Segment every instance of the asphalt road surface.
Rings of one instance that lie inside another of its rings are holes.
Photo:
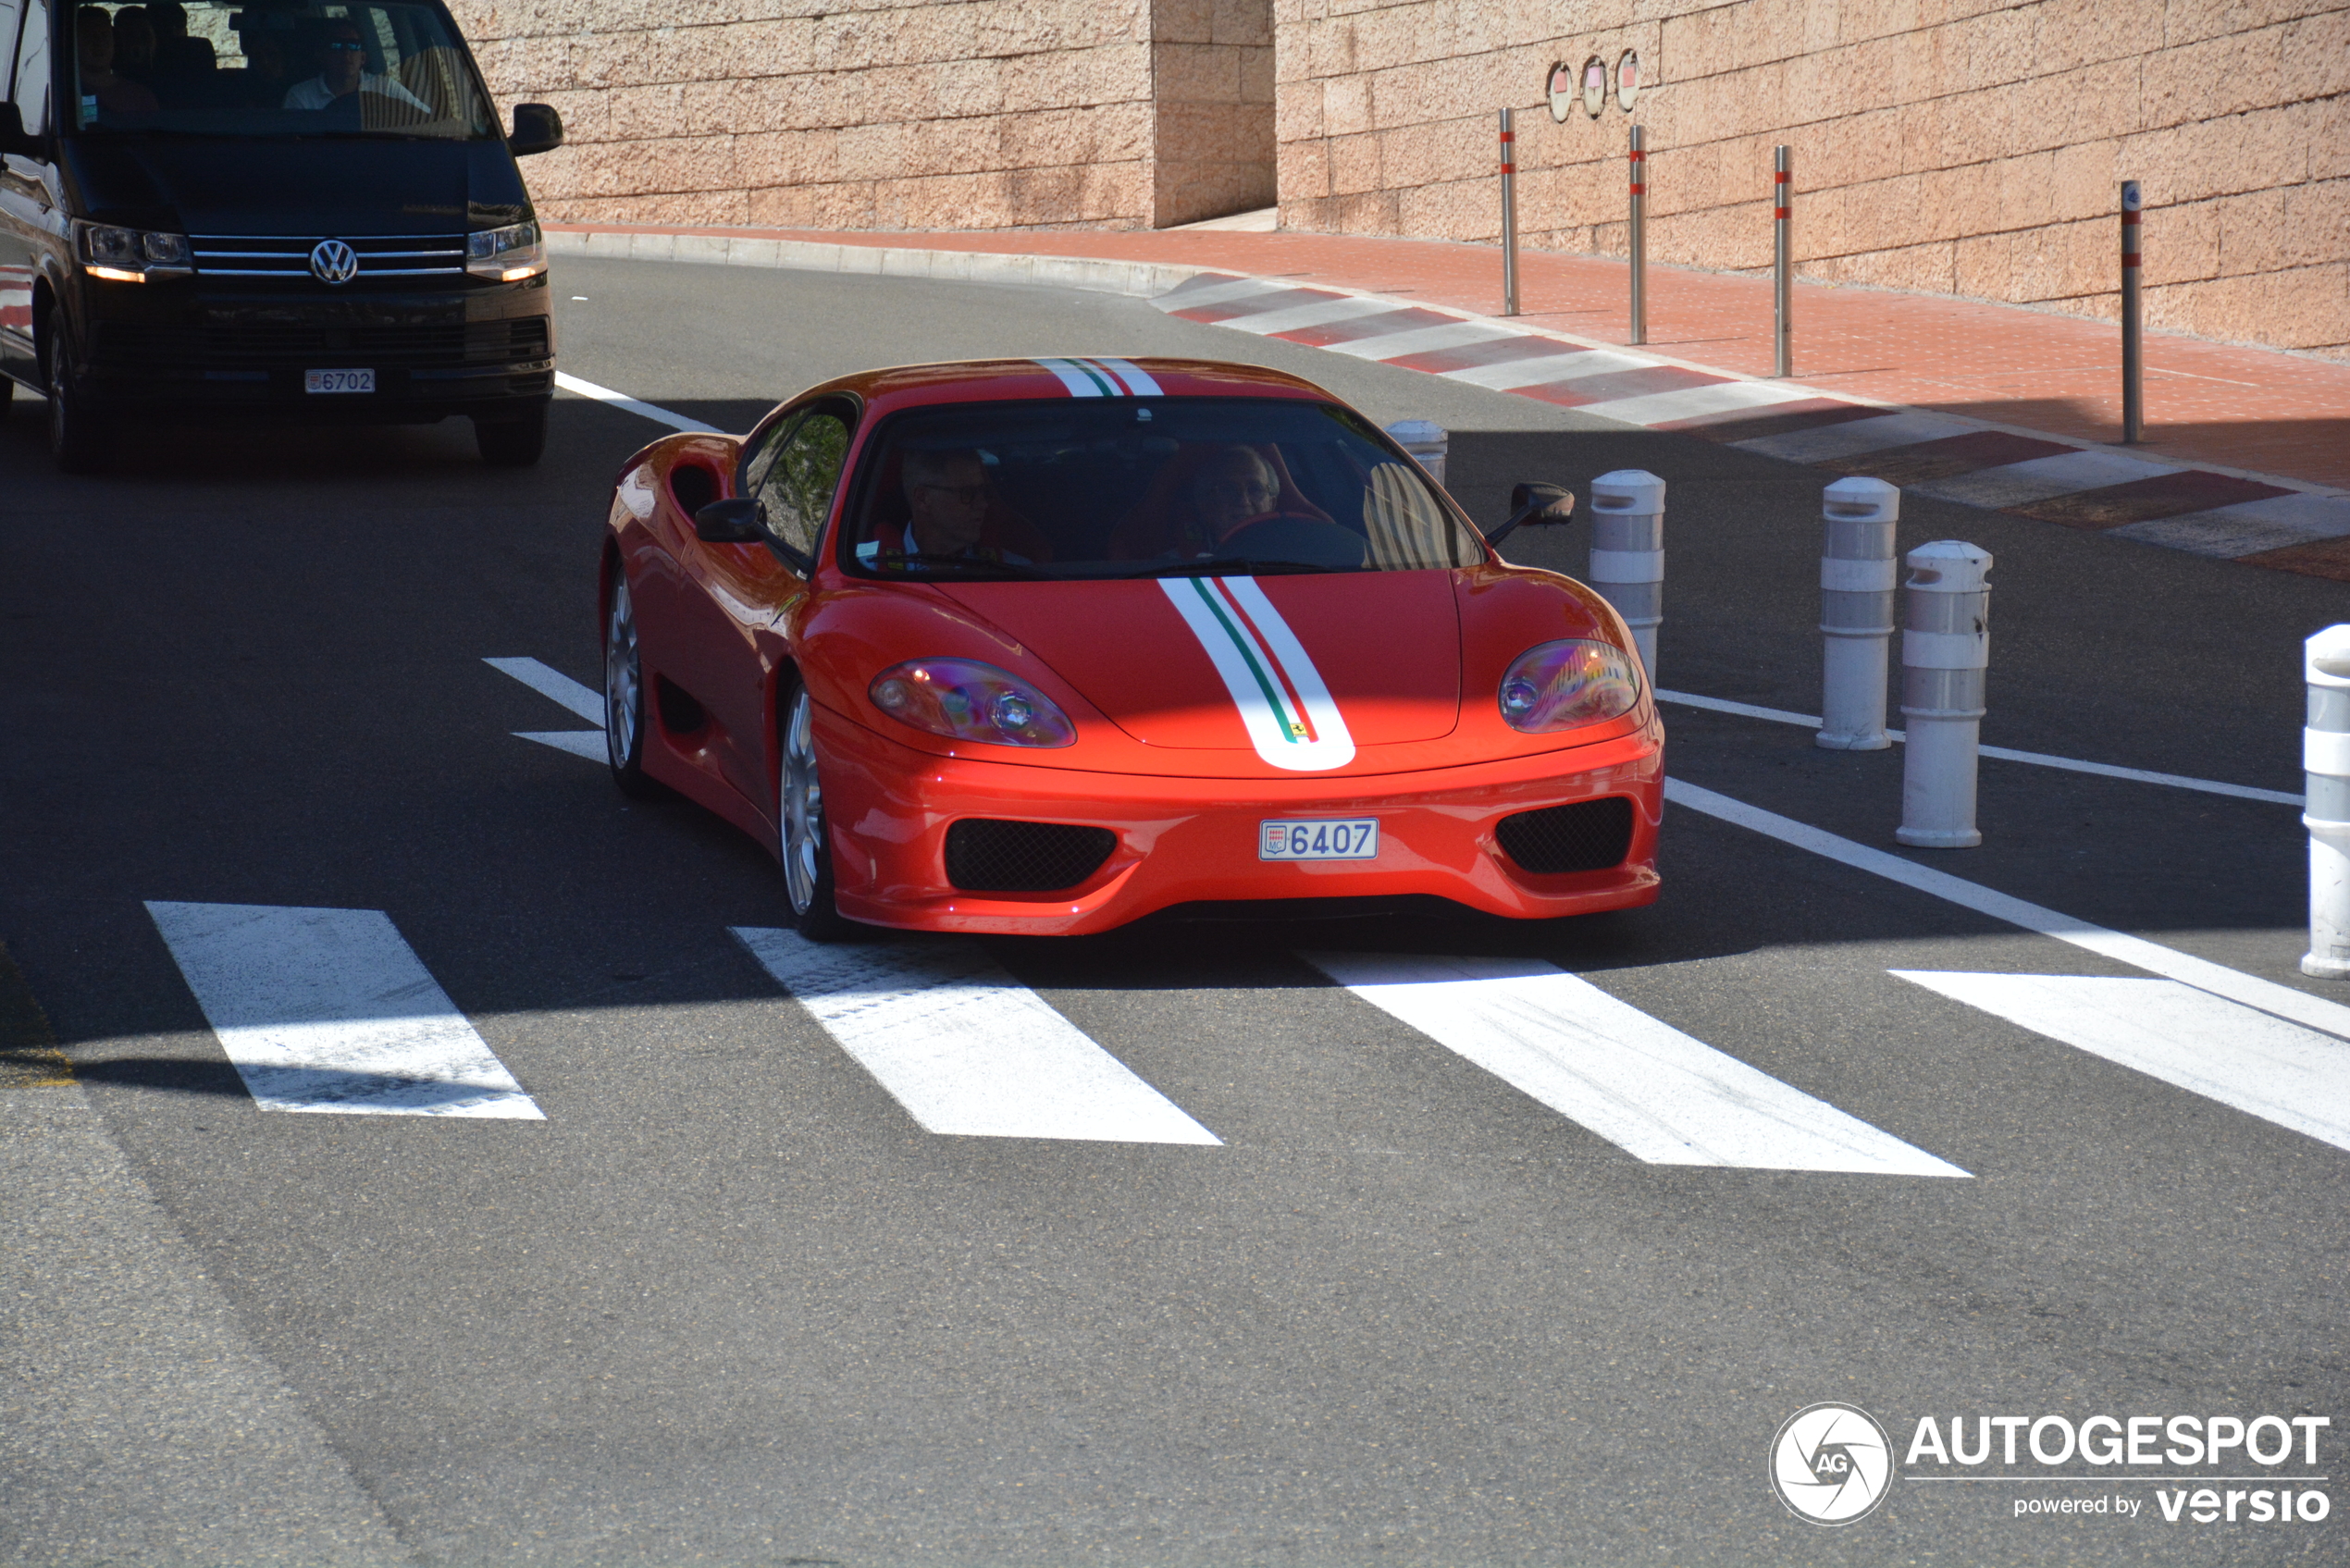
[[[2303,833],[2292,805],[1986,760],[1978,850],[1898,850],[1901,753],[1828,754],[1801,727],[1675,706],[1662,900],[1649,910],[1538,927],[1475,918],[1139,926],[1091,940],[872,943],[875,964],[963,965],[976,998],[1101,1050],[1215,1142],[935,1135],[730,932],[784,924],[780,875],[765,852],[693,807],[626,802],[607,779],[588,722],[487,659],[598,684],[595,552],[609,482],[658,425],[567,396],[536,472],[485,469],[464,427],[319,434],[142,433],[110,477],[54,476],[26,397],[0,426],[0,930],[79,1081],[0,1089],[0,1560],[17,1563],[1218,1564],[2335,1562],[2349,1561],[2350,1151],[2342,1146],[2345,990],[2306,980]],[[833,373],[917,359],[1071,352],[1243,357],[1313,377],[1379,417],[1446,424],[1456,492],[1490,521],[1513,483],[1646,467],[1670,481],[1664,687],[1816,713],[1819,472],[1076,293],[693,266],[563,261],[554,272],[566,372],[727,429]],[[2342,587],[1911,498],[1900,542],[1966,537],[1997,554],[1988,744],[2287,793],[2299,789],[2300,638],[2350,613]],[[191,988],[203,958],[176,904],[380,912],[339,925],[501,1062],[535,1118],[296,1114],[261,1108]],[[1822,1416],[1789,1439],[1812,1473],[1883,1497],[1857,1524],[1823,1528],[1780,1501],[1772,1466],[1781,1424],[1826,1401],[1873,1414],[1892,1448]],[[1680,1065],[1611,1081],[1524,1071],[1523,1044],[1581,1029],[1588,1063],[1639,1040]],[[1654,1128],[1714,1117],[1726,1164],[1660,1164]],[[1510,542],[1513,559],[1577,570],[1587,518]],[[2143,1451],[2105,1465],[2043,1454],[2147,1416]],[[1823,1135],[1865,1150],[1857,1170],[1770,1169],[1776,1152]],[[1999,895],[2073,920],[2072,941],[2025,929]],[[1939,1443],[1992,1441],[1981,1463],[1914,1451],[1925,1418]],[[2252,1443],[2165,1459],[2204,1423]]]

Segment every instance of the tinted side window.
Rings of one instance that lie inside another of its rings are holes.
[[[760,504],[761,524],[778,543],[805,559],[811,559],[841,475],[850,431],[848,410],[823,403],[793,420],[784,421],[753,455],[746,470],[747,490]]]
[[[50,38],[48,0],[28,0],[14,68],[12,101],[17,105],[26,133],[32,135],[45,135],[50,128]]]

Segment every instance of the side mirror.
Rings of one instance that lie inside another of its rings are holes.
[[[1565,524],[1572,520],[1576,499],[1571,492],[1556,485],[1530,482],[1515,485],[1512,494],[1512,515],[1499,527],[1487,535],[1488,545],[1498,546],[1502,539],[1520,526]]]
[[[560,146],[563,141],[563,130],[558,110],[548,105],[525,103],[515,105],[513,109],[513,130],[508,140],[509,150],[514,156],[526,156],[549,151]]]
[[[696,537],[703,542],[737,544],[764,542],[766,535],[761,525],[758,502],[753,499],[737,497],[713,500],[698,509],[694,514]]]
[[[43,150],[40,139],[27,135],[24,130],[19,107],[15,103],[0,103],[0,154],[13,154],[33,157],[40,156]]]

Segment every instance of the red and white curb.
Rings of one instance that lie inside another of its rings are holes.
[[[1914,493],[2214,557],[2290,567],[2277,553],[2350,535],[2350,493],[2214,466],[2183,466],[1996,423],[1859,401],[1791,382],[1740,377],[1667,357],[1393,298],[1228,274],[1202,273],[1154,299],[1158,309],[1181,317],[1523,395],[1636,427],[1678,432],[1841,474],[1880,477]]]

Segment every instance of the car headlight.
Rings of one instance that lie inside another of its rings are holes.
[[[87,275],[113,281],[138,282],[191,276],[192,269],[189,239],[179,233],[142,230],[75,220],[73,228],[78,254]]]
[[[1640,673],[1636,657],[1611,644],[1592,640],[1572,639],[1544,643],[1524,652],[1512,663],[1499,685],[1498,703],[1504,721],[1521,732],[1542,733],[1603,722],[1622,716],[1635,708],[1640,693]]]
[[[1053,700],[1030,684],[991,664],[961,659],[941,658],[905,661],[881,673],[869,686],[869,696],[878,709],[910,726],[951,738],[1021,747],[1058,747],[1074,744],[1075,727]]]
[[[538,224],[525,223],[470,234],[467,238],[467,272],[474,276],[501,282],[517,282],[546,272],[546,256]]]

